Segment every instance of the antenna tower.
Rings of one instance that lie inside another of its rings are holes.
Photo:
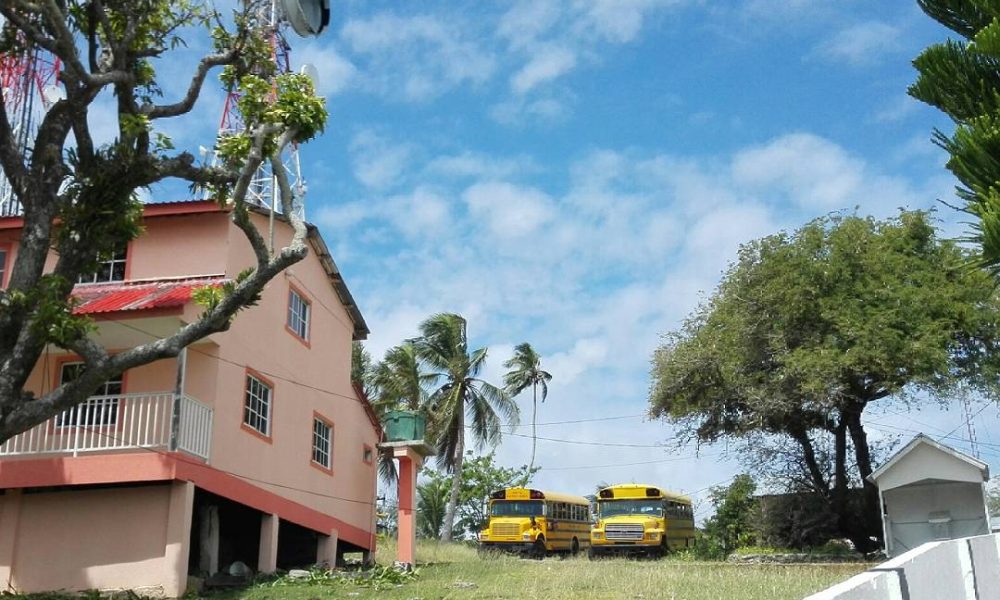
[[[969,438],[970,448],[972,453],[975,458],[979,459],[980,455],[976,433],[974,420],[976,415],[973,414],[968,390],[964,390],[961,399],[963,410],[963,417],[966,425]]]
[[[260,24],[265,24],[268,32],[275,75],[291,72],[290,61],[290,46],[284,34],[288,22],[284,20],[278,0],[272,0],[268,3],[262,3],[253,18]],[[270,161],[265,160],[259,167],[250,184],[246,199],[248,203],[269,209],[273,212],[281,212],[281,207],[277,186]],[[286,172],[292,189],[294,210],[301,216],[304,212],[303,203],[306,187],[301,174],[301,168],[297,144],[292,144],[282,152],[282,167]],[[244,129],[245,124],[238,108],[238,101],[241,95],[237,89],[233,88],[228,90],[219,129],[219,135],[239,132]]]
[[[58,88],[58,73],[60,69],[60,60],[42,49],[31,45],[24,34],[19,31],[17,49],[9,53],[0,54],[0,86],[7,117],[14,135],[14,142],[19,155],[27,157],[30,153],[38,127],[44,115],[61,94]],[[0,217],[16,216],[22,214],[22,207],[19,200],[15,195],[11,184],[0,168]]]

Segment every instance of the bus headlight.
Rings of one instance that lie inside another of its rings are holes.
[[[489,532],[487,531],[482,531],[480,534],[480,540],[488,540],[489,538]]]
[[[651,533],[647,533],[647,538],[650,540],[654,541],[658,540],[660,536],[660,532],[649,532]]]
[[[522,535],[522,539],[525,540],[530,540],[531,538],[531,533],[529,532],[524,532]]]
[[[603,537],[603,533],[601,532],[594,532],[593,531],[592,536],[594,539],[602,539]]]

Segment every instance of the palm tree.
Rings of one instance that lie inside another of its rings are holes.
[[[540,355],[526,342],[515,347],[513,357],[504,363],[504,368],[511,369],[504,377],[505,388],[511,397],[519,394],[530,386],[533,391],[532,432],[532,448],[529,466],[529,472],[534,466],[536,451],[536,420],[538,388],[541,387],[543,403],[547,396],[547,383],[552,379],[552,375],[540,368]]]
[[[500,441],[502,420],[510,424],[517,424],[518,407],[505,391],[477,377],[483,368],[487,355],[486,347],[469,352],[465,319],[457,314],[445,313],[431,316],[420,324],[421,337],[414,340],[418,355],[441,384],[430,396],[429,405],[435,432],[434,440],[438,449],[438,464],[453,475],[450,495],[441,532],[442,541],[451,541],[461,483],[465,444],[466,412],[470,418],[469,431],[479,447],[496,445]]]
[[[378,402],[392,409],[402,408],[413,411],[424,411],[427,398],[426,388],[435,382],[436,376],[422,371],[416,348],[412,341],[408,341],[387,351],[383,360],[374,368],[373,381],[378,390]]]
[[[380,420],[391,410],[403,409],[426,413],[427,386],[433,384],[436,378],[433,374],[423,372],[413,342],[405,342],[400,345],[389,349],[381,362],[372,368],[370,379],[373,387],[376,391],[373,406]],[[384,482],[391,485],[397,480],[398,475],[395,464],[391,456],[382,453],[379,462],[379,473]],[[431,437],[434,432],[427,432]]]

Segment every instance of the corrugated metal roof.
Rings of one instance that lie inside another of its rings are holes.
[[[122,282],[76,285],[73,291],[73,296],[79,303],[74,309],[74,314],[80,315],[179,307],[189,302],[195,289],[211,285],[220,285],[226,280],[220,276],[211,277],[157,280],[137,282]]]

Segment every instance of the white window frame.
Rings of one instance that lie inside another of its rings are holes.
[[[312,462],[328,470],[332,470],[333,440],[333,428],[332,424],[317,416],[314,416],[312,443]]]
[[[57,415],[54,423],[57,428],[70,427],[117,427],[118,417],[119,398],[123,392],[124,375],[120,375],[106,381],[91,395],[89,399]],[[73,379],[67,379],[67,367],[73,368],[83,366],[84,362],[74,361],[60,364],[60,383],[65,383]]]
[[[271,437],[271,420],[273,400],[273,387],[263,380],[248,371],[246,376],[243,415],[243,424],[250,429],[257,432],[266,437]]]
[[[125,275],[127,266],[128,252],[127,246],[115,251],[106,259],[99,259],[97,268],[94,273],[81,274],[78,279],[78,283],[84,284],[117,282],[125,280]],[[120,265],[120,273],[116,277],[116,267]]]
[[[311,304],[294,288],[289,289],[288,307],[286,325],[293,334],[305,341],[309,341],[309,335],[311,312]]]

